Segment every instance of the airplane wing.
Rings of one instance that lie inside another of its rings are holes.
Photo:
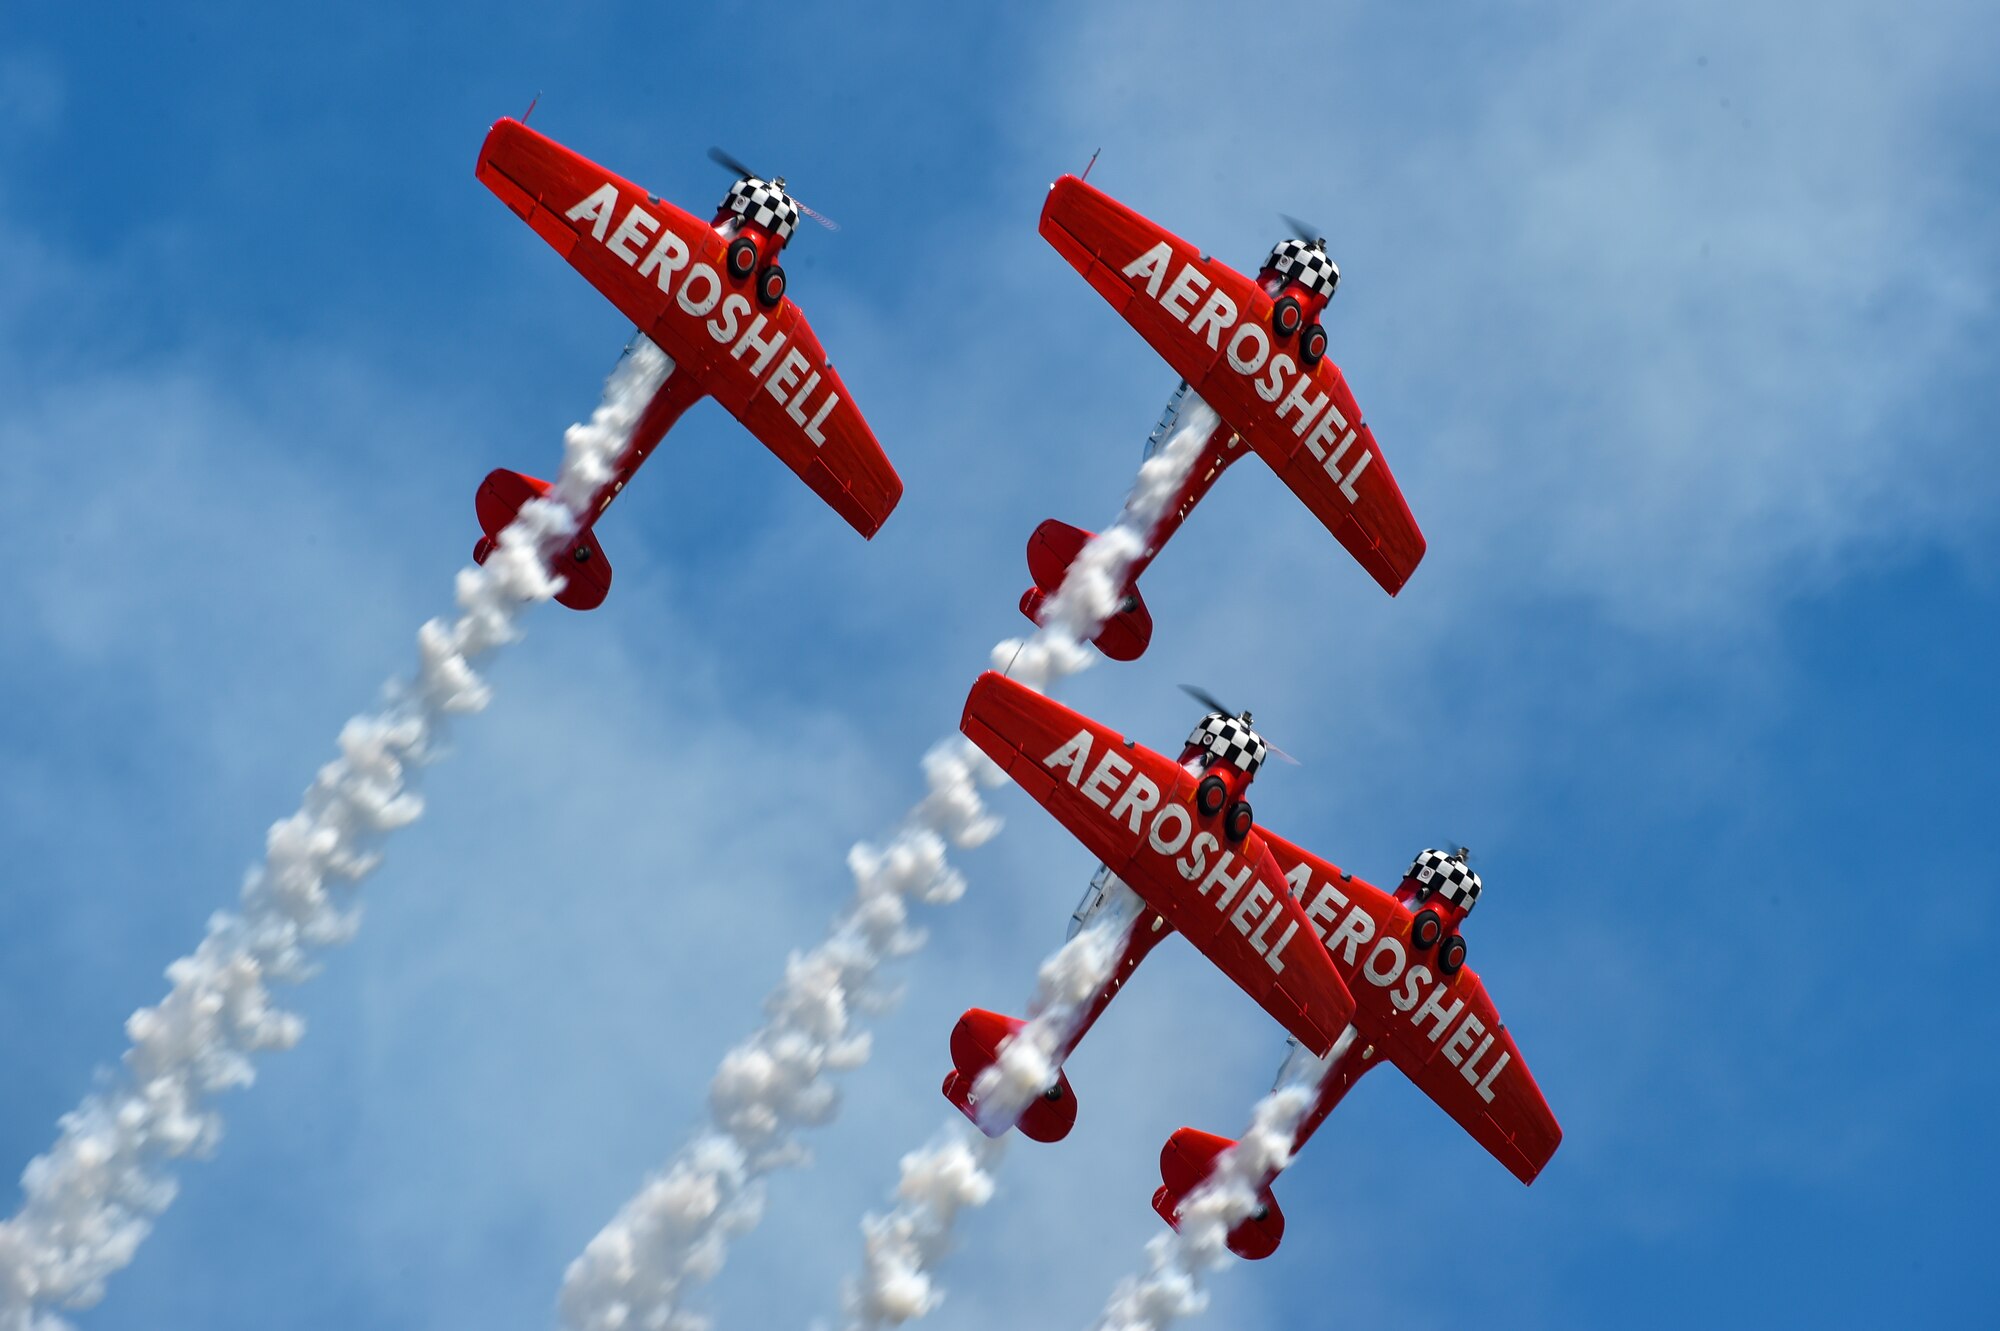
[[[1483,1147],[1526,1184],[1533,1181],[1561,1143],[1562,1131],[1478,974],[1469,965],[1448,980],[1436,974],[1427,954],[1410,946],[1411,913],[1391,895],[1260,827],[1263,837],[1357,999],[1356,1025],[1403,1073]]]
[[[1293,347],[1270,332],[1271,296],[1258,284],[1073,176],[1065,176],[1053,185],[1041,215],[1040,232],[1088,280],[1280,477],[1379,584],[1392,595],[1402,588],[1424,554],[1426,542],[1339,368],[1330,359],[1301,374]]]
[[[1220,817],[1204,818],[1193,805],[1197,778],[1176,763],[995,672],[985,672],[971,689],[960,726],[965,734],[1232,980],[1303,1044],[1324,1055],[1347,1024],[1355,1004],[1259,837],[1254,832],[1239,846],[1229,847],[1221,834]]]
[[[707,224],[516,121],[503,118],[488,132],[475,174],[670,357],[865,538],[879,530],[901,497],[902,483],[796,304],[787,297],[767,312],[756,301],[748,280],[731,279],[722,256],[726,242]]]

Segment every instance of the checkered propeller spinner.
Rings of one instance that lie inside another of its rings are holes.
[[[975,682],[961,720],[961,730],[1103,862],[1073,920],[1072,933],[1111,909],[1134,921],[1107,979],[1053,1049],[1054,1079],[1015,1119],[997,1121],[994,1088],[979,1083],[1024,1022],[983,1008],[966,1011],[952,1031],[944,1095],[991,1136],[1015,1127],[1036,1141],[1060,1141],[1076,1123],[1079,1104],[1062,1065],[1151,949],[1179,932],[1283,1027],[1296,1047],[1280,1077],[1316,1085],[1315,1098],[1293,1139],[1296,1153],[1363,1072],[1390,1062],[1523,1182],[1532,1182],[1558,1146],[1562,1133],[1478,975],[1467,964],[1459,927],[1481,887],[1462,850],[1424,850],[1395,891],[1383,891],[1256,824],[1246,792],[1272,748],[1252,727],[1249,713],[1233,713],[1200,690],[1187,690],[1211,708],[1173,760],[991,671]],[[1184,1203],[1233,1141],[1184,1127],[1165,1144],[1154,1208],[1176,1226]],[[1261,1207],[1228,1235],[1230,1248],[1247,1259],[1270,1255],[1282,1239],[1285,1219],[1272,1192],[1275,1170],[1257,1181]]]
[[[1279,240],[1254,277],[1245,276],[1075,177],[1065,176],[1052,187],[1041,216],[1041,233],[1183,378],[1148,447],[1158,446],[1180,427],[1190,391],[1217,415],[1180,489],[1152,524],[1143,554],[1129,566],[1120,606],[1094,641],[1112,659],[1133,660],[1146,650],[1154,627],[1136,581],[1228,466],[1249,451],[1261,457],[1359,563],[1391,596],[1399,592],[1425,553],[1425,541],[1339,368],[1327,358],[1328,337],[1320,318],[1339,281],[1339,271],[1314,227],[1287,217],[1295,235]],[[1035,621],[1092,533],[1052,518],[1035,529],[1026,552],[1034,585],[1021,597],[1021,611]]]

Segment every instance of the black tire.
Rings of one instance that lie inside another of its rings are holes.
[[[1230,840],[1240,842],[1248,835],[1254,823],[1254,817],[1251,805],[1246,801],[1237,801],[1230,808],[1224,823],[1225,834]]]
[[[594,552],[591,546],[587,544],[580,544],[572,550],[572,557],[579,564],[587,563],[593,558]]]
[[[1316,322],[1307,326],[1300,335],[1300,360],[1303,368],[1310,370],[1325,356],[1328,344],[1327,334],[1322,325]]]
[[[1196,790],[1195,801],[1198,811],[1205,817],[1211,817],[1220,812],[1228,797],[1228,788],[1220,777],[1212,774],[1203,777]]]
[[[757,283],[757,295],[761,304],[768,308],[777,306],[782,300],[786,289],[786,276],[781,266],[774,263],[765,268],[759,276]]]
[[[1281,338],[1287,338],[1298,332],[1303,321],[1303,309],[1295,297],[1287,295],[1277,300],[1274,305],[1271,316],[1273,330]]]
[[[1063,1098],[1063,1088],[1059,1081],[1057,1084],[1049,1087],[1042,1094],[1042,1098],[1051,1103],[1060,1102]]]
[[[746,236],[739,236],[729,244],[726,250],[726,265],[731,276],[738,280],[748,277],[757,265],[759,255],[756,243]]]
[[[1420,949],[1428,949],[1438,943],[1443,934],[1444,928],[1441,916],[1435,909],[1426,908],[1418,913],[1414,919],[1411,934],[1412,945]]]
[[[1447,977],[1454,975],[1465,965],[1467,951],[1465,942],[1461,935],[1454,933],[1447,937],[1439,946],[1437,959],[1440,971]]]

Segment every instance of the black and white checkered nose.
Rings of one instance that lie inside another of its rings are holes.
[[[745,177],[732,185],[724,202],[726,209],[772,233],[781,242],[787,241],[798,225],[801,213],[797,204],[776,184],[753,177]]]
[[[1482,888],[1481,880],[1460,855],[1436,849],[1426,849],[1417,856],[1408,872],[1408,877],[1432,888],[1438,897],[1448,904],[1461,907],[1468,914],[1476,903]]]
[[[1287,238],[1278,242],[1271,252],[1265,267],[1276,272],[1282,280],[1297,283],[1309,291],[1329,298],[1333,295],[1339,280],[1339,269],[1322,246],[1294,238]]]
[[[1253,777],[1268,755],[1268,746],[1245,721],[1221,712],[1212,712],[1203,718],[1188,738],[1187,747],[1208,753],[1215,759],[1229,762]]]

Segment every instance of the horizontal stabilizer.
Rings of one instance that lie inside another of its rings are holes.
[[[974,1089],[980,1074],[999,1059],[1000,1046],[1022,1028],[1022,1020],[981,1009],[967,1010],[953,1028],[950,1046],[955,1069],[946,1076],[941,1089],[945,1097],[988,1136],[1002,1136],[1007,1128],[983,1123]],[[1033,1101],[1014,1126],[1033,1141],[1054,1142],[1066,1137],[1076,1122],[1078,1106],[1065,1073],[1058,1071],[1056,1083]]]
[[[1178,1230],[1180,1211],[1187,1198],[1209,1177],[1218,1156],[1236,1145],[1236,1141],[1184,1126],[1171,1136],[1161,1152],[1162,1185],[1154,1194],[1153,1207],[1169,1225]],[[1274,1253],[1281,1242],[1285,1227],[1284,1215],[1268,1185],[1259,1189],[1260,1208],[1230,1231],[1226,1243],[1232,1252],[1247,1260],[1259,1260]]]
[[[1043,607],[1062,585],[1071,565],[1094,534],[1051,518],[1041,523],[1031,536],[1027,549],[1028,567],[1036,585],[1024,593],[1019,604],[1025,616],[1040,625]],[[1128,583],[1119,608],[1105,623],[1093,641],[1110,660],[1131,661],[1142,655],[1149,644],[1153,629],[1152,618],[1135,585]]]
[[[474,506],[484,535],[474,547],[474,560],[483,565],[496,546],[499,535],[530,500],[546,497],[551,488],[549,482],[506,469],[497,469],[488,474],[478,489]],[[607,597],[614,572],[608,560],[597,546],[593,530],[585,530],[552,562],[551,572],[562,577],[565,583],[554,598],[569,609],[584,610],[596,609]]]

